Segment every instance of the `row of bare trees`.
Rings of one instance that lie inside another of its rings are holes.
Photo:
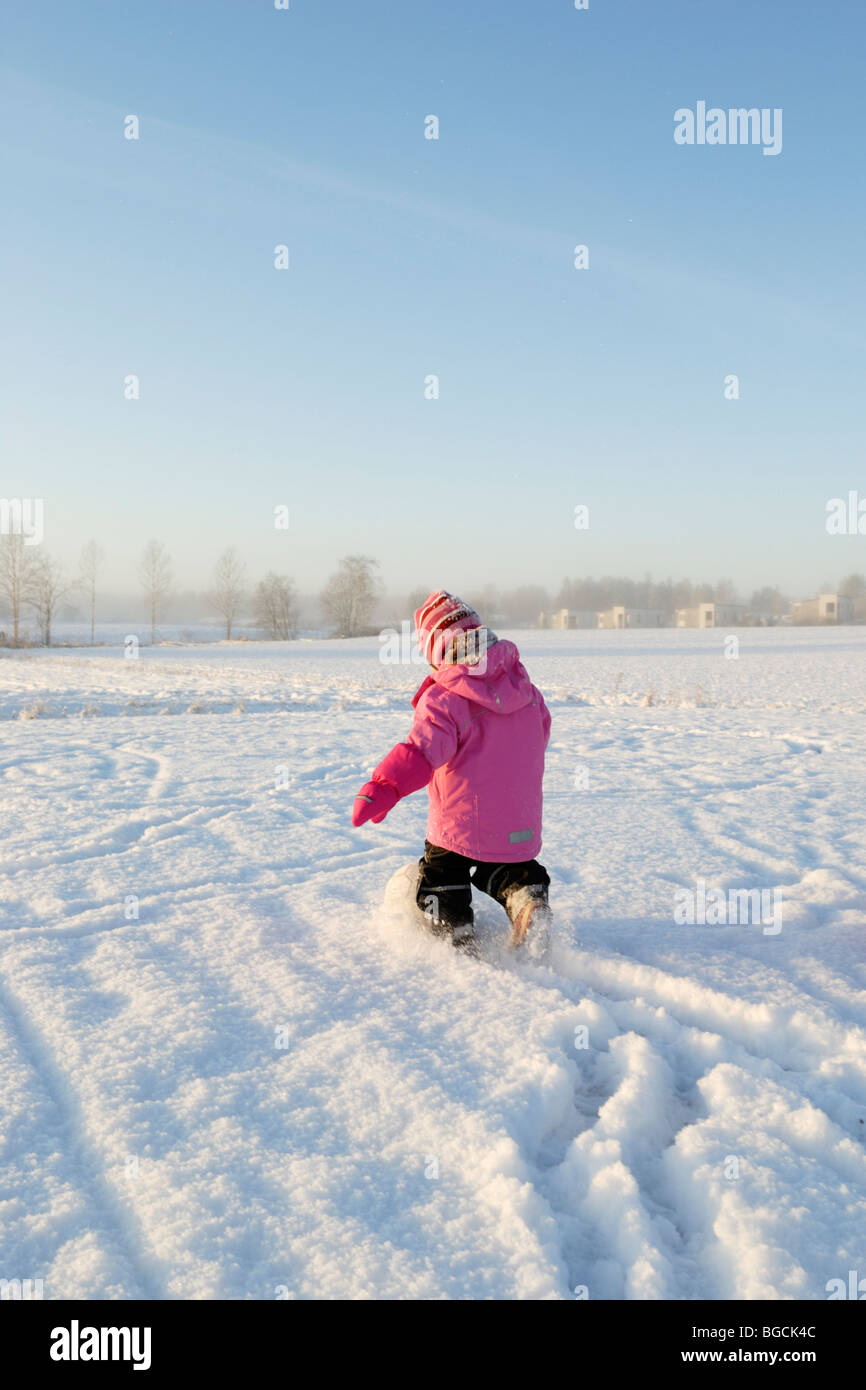
[[[208,597],[223,621],[226,639],[231,640],[240,614],[250,605],[255,626],[273,640],[288,640],[296,635],[298,622],[298,600],[294,584],[289,577],[269,571],[250,593],[246,567],[233,546],[221,553],[216,563]],[[364,555],[351,555],[343,559],[320,595],[321,608],[336,627],[339,636],[351,637],[365,631],[382,588],[374,572],[378,562]],[[152,541],[146,546],[139,569],[139,576],[149,606],[152,641],[160,612],[171,585],[171,569],[168,554],[160,542]]]
[[[222,619],[226,639],[231,640],[242,613],[250,610],[254,625],[272,640],[287,640],[296,636],[298,625],[298,597],[292,579],[271,570],[250,590],[247,569],[234,547],[229,547],[219,557],[215,565],[208,599]],[[351,555],[343,559],[320,595],[321,606],[340,636],[352,637],[366,630],[382,587],[374,571],[378,563],[369,556]],[[151,629],[151,641],[155,640],[156,628],[172,585],[171,558],[161,542],[152,539],[144,549],[139,566],[139,578],[147,603]]]
[[[335,626],[339,636],[349,637],[357,635],[366,629],[382,588],[374,571],[378,563],[369,556],[353,555],[344,558],[320,595],[321,608]],[[297,597],[292,580],[270,570],[256,586],[251,595],[253,621],[257,627],[273,639],[286,640],[296,635],[298,611]],[[224,622],[226,639],[231,638],[236,620],[248,599],[246,570],[233,547],[220,556],[215,567],[210,598]]]
[[[35,617],[43,645],[50,646],[55,619],[62,602],[75,590],[83,592],[89,601],[92,640],[94,634],[97,580],[104,553],[94,540],[83,549],[78,576],[70,580],[58,562],[44,550],[30,548],[21,534],[0,536],[0,597],[5,601],[11,620],[11,645],[20,645],[22,621],[28,609]]]
[[[0,535],[0,598],[8,611],[10,631],[6,637],[12,647],[22,645],[22,624],[28,615],[35,616],[41,642],[50,647],[57,613],[64,601],[75,596],[84,597],[89,616],[90,638],[94,643],[100,577],[105,557],[102,547],[93,539],[82,550],[77,574],[70,579],[55,559],[42,549],[30,548],[21,534]],[[270,637],[281,640],[293,637],[297,629],[297,599],[291,580],[270,571],[249,595],[247,590],[246,569],[232,547],[217,560],[210,597],[225,626],[226,636],[230,639],[242,608],[251,601],[254,623]],[[152,643],[174,585],[171,558],[164,544],[152,539],[144,547],[138,565],[138,577],[144,595]]]
[[[94,639],[100,578],[106,554],[94,539],[82,549],[77,575],[71,579],[45,550],[30,548],[22,535],[0,535],[0,598],[10,613],[11,646],[21,645],[22,623],[27,612],[35,615],[42,643],[51,646],[53,625],[62,602],[73,595],[84,598],[89,615],[91,643]],[[247,569],[234,547],[228,547],[216,561],[207,598],[223,622],[226,639],[231,639],[242,616],[249,615],[262,634],[277,641],[295,637],[298,626],[298,597],[291,578],[271,570],[252,588],[249,583]],[[373,558],[354,554],[343,559],[321,594],[321,607],[341,636],[354,636],[367,629],[380,589]],[[172,558],[163,543],[153,538],[145,544],[136,571],[144,597],[152,643],[173,590]]]
[[[226,639],[231,640],[241,614],[251,607],[254,625],[272,640],[288,640],[296,635],[298,614],[297,597],[292,580],[271,570],[250,592],[246,567],[234,547],[229,547],[219,557],[214,568],[211,587],[207,597],[222,620]],[[151,540],[146,545],[141,558],[138,571],[147,606],[151,630],[151,642],[155,641],[157,625],[172,589],[172,573],[170,556],[161,541]]]

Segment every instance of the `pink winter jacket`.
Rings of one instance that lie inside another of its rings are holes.
[[[540,692],[531,682],[513,642],[498,639],[487,651],[486,669],[466,665],[443,665],[425,680],[413,698],[414,722],[407,739],[393,748],[373,773],[373,781],[389,784],[401,798],[429,783],[428,840],[435,845],[484,862],[517,862],[537,857],[541,844],[543,758],[550,731],[550,715]]]

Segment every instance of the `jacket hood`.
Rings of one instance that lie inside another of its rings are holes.
[[[413,708],[422,695],[431,685],[436,684],[494,712],[511,713],[531,703],[534,695],[532,683],[521,661],[518,649],[511,641],[499,639],[487,649],[486,662],[476,666],[464,665],[446,665],[439,668],[435,674],[427,677],[412,700]]]

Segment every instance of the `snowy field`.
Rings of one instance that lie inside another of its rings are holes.
[[[488,959],[477,963],[384,917],[379,906],[387,876],[422,849],[426,795],[401,803],[382,826],[349,827],[351,800],[375,763],[406,730],[419,667],[381,664],[374,640],[143,648],[135,660],[112,648],[0,655],[0,775],[4,792],[0,953],[0,1279],[44,1279],[44,1297],[192,1299],[388,1298],[619,1299],[826,1299],[828,1281],[866,1272],[866,629],[739,630],[739,656],[725,656],[725,632],[514,634],[554,716],[546,782],[545,850],[559,925],[550,966],[533,965],[497,948],[505,926],[494,903],[481,912]],[[677,891],[774,889],[783,923],[677,924]]]

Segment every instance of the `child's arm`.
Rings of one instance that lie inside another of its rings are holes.
[[[436,769],[450,759],[458,749],[457,726],[448,708],[447,695],[435,686],[419,701],[412,729],[406,740],[395,745],[373,772],[371,780],[363,786],[354,801],[351,824],[358,826],[371,819],[376,823],[380,823],[399,800],[426,786]]]

